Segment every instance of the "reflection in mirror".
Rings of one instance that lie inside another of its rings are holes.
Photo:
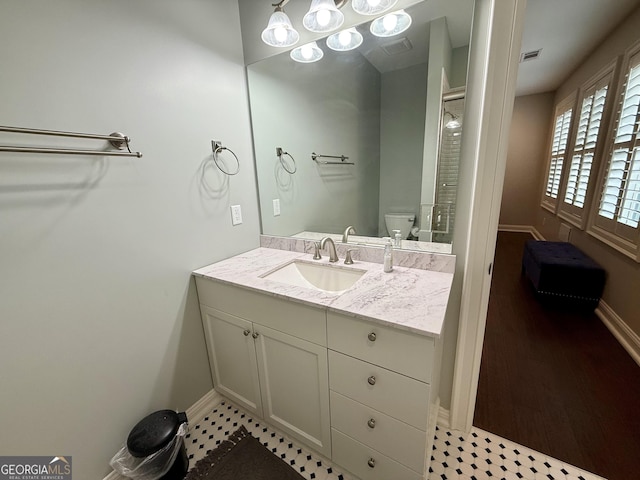
[[[465,8],[451,9],[451,0],[434,0],[419,3],[407,9],[413,20],[411,28],[401,35],[383,39],[372,36],[367,23],[356,28],[365,38],[360,48],[343,53],[328,48],[324,39],[316,42],[325,54],[317,63],[296,63],[286,51],[247,67],[263,234],[317,239],[327,234],[334,234],[339,241],[347,225],[353,225],[357,233],[349,236],[349,243],[382,244],[381,237],[394,236],[396,228],[402,231],[402,248],[450,253],[458,168],[456,154],[459,150],[465,93],[459,93],[443,102],[443,92],[464,90],[472,7],[465,1]],[[466,33],[453,35],[448,25],[455,25]],[[453,113],[460,125],[447,128]]]
[[[431,241],[439,243],[451,243],[453,239],[453,226],[455,218],[458,174],[460,155],[462,129],[464,114],[464,90],[446,95],[443,104],[439,148],[439,153],[437,165],[435,193],[435,203],[432,205],[422,204],[420,224],[423,230],[432,234]]]

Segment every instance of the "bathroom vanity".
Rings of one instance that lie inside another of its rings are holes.
[[[220,394],[326,457],[361,479],[419,480],[427,477],[438,407],[438,391],[443,324],[453,273],[397,266],[392,273],[384,273],[380,263],[356,261],[354,265],[330,264],[326,258],[314,261],[309,253],[271,248],[259,248],[194,271],[195,275],[214,387]],[[326,277],[354,277],[353,284],[345,289],[343,284],[319,283],[320,288],[291,277],[299,267],[321,272],[311,282],[326,281]]]

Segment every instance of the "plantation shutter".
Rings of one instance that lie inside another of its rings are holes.
[[[575,92],[556,105],[555,110],[555,120],[553,125],[552,138],[549,149],[546,182],[546,186],[542,193],[542,199],[541,206],[555,213],[558,207],[558,200],[563,179],[563,169],[568,151],[568,147],[570,143],[571,126],[573,110],[576,100]]]
[[[638,128],[640,117],[640,53],[630,58],[630,64],[619,109],[612,149],[607,167],[598,213],[600,216],[636,230],[640,221],[640,142]]]
[[[554,134],[552,144],[550,164],[547,180],[547,185],[545,193],[548,197],[556,199],[558,195],[562,173],[571,122],[572,109],[570,108],[556,116],[554,128]]]
[[[569,170],[564,202],[579,208],[583,208],[586,200],[587,189],[592,169],[607,96],[609,77],[604,85],[595,86],[586,93],[583,100],[578,123],[576,140]]]

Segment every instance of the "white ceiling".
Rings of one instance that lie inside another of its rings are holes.
[[[520,63],[516,91],[517,96],[546,92],[555,91],[563,82],[630,12],[640,6],[640,0],[528,0],[525,16],[525,24],[521,52],[526,52],[541,49],[541,55],[535,60]],[[440,17],[446,17],[453,48],[467,44],[471,28],[471,0],[427,0],[411,8],[422,13],[413,20],[417,27],[415,31],[407,35],[417,50],[428,48],[428,26],[419,26],[424,22]],[[376,52],[363,52],[370,62],[377,66],[380,71],[392,69],[384,63],[394,59],[383,58],[378,48]],[[429,57],[426,53],[415,52],[416,57],[424,56]]]
[[[555,91],[563,82],[630,12],[640,5],[639,0],[528,0],[527,5],[521,52],[542,49],[539,59],[520,63],[518,74],[516,96]]]

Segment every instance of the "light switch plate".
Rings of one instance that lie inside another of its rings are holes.
[[[232,225],[238,225],[242,223],[242,219],[241,206],[239,205],[233,205],[231,207]]]
[[[280,207],[280,200],[278,199],[273,199],[273,213],[274,217],[277,216],[279,216],[281,212]]]

